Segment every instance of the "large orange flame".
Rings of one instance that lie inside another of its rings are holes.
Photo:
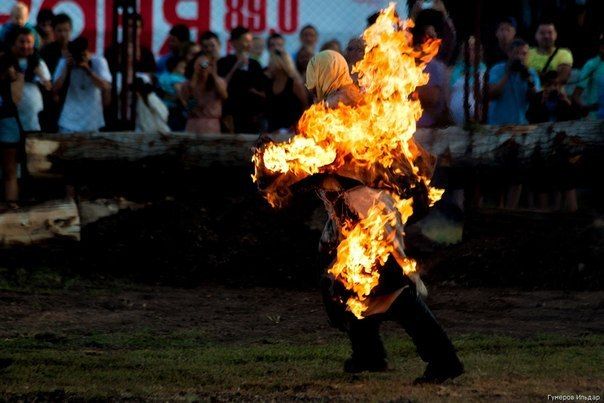
[[[392,228],[401,227],[412,213],[411,199],[402,199],[396,194],[402,194],[401,183],[392,179],[392,175],[407,175],[424,183],[429,190],[429,197],[433,203],[441,197],[442,191],[429,187],[429,178],[423,177],[414,162],[418,149],[411,140],[416,130],[416,121],[421,117],[422,111],[419,101],[413,97],[416,88],[428,83],[428,75],[422,70],[437,52],[440,41],[428,41],[420,49],[414,48],[410,31],[413,21],[402,22],[396,17],[395,4],[391,3],[379,16],[376,23],[368,28],[363,35],[366,45],[364,58],[354,66],[353,72],[358,72],[362,98],[358,105],[330,108],[324,103],[315,104],[304,113],[298,125],[298,133],[287,142],[269,144],[254,156],[257,179],[261,171],[302,177],[319,173],[336,173],[352,160],[355,166],[368,170],[379,170],[392,173],[381,178],[380,187],[386,189],[388,204],[378,200],[356,224],[347,223],[343,231],[344,238],[338,247],[336,261],[328,271],[353,294],[347,301],[348,309],[360,318],[367,307],[367,298],[379,280],[379,268],[392,253],[407,275],[416,271],[416,265],[413,260],[406,258]],[[266,195],[270,203],[275,206],[280,204],[280,195],[274,189]]]

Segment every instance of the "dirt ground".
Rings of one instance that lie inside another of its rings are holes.
[[[148,331],[160,333],[191,328],[203,329],[209,339],[217,342],[240,343],[261,343],[266,340],[295,341],[302,336],[307,341],[310,335],[318,342],[338,332],[328,326],[318,292],[288,290],[272,288],[229,288],[217,285],[209,285],[191,289],[143,286],[116,290],[95,290],[35,292],[0,291],[0,338],[21,336],[102,333]],[[505,335],[521,337],[545,333],[553,333],[571,336],[604,332],[604,292],[526,291],[507,289],[464,288],[451,286],[430,287],[429,304],[446,329],[452,334],[473,333]],[[393,328],[395,324],[388,324],[387,332]]]

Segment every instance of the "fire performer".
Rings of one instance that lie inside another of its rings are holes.
[[[285,143],[275,143],[269,140],[259,146],[254,157],[256,172],[254,178],[273,206],[283,206],[295,190],[309,187],[317,190],[329,215],[320,243],[320,254],[328,270],[321,284],[324,302],[331,324],[348,333],[352,346],[352,355],[344,364],[346,372],[382,371],[387,369],[386,353],[379,334],[380,322],[391,319],[401,324],[416,344],[419,355],[428,365],[422,377],[416,379],[416,383],[441,382],[463,374],[463,367],[450,340],[422,299],[427,292],[416,270],[416,263],[404,253],[403,230],[408,218],[419,218],[443,192],[428,186],[436,160],[412,140],[415,124],[421,113],[419,101],[409,99],[416,87],[426,83],[427,77],[422,70],[438,49],[438,41],[429,42],[420,50],[412,48],[411,23],[399,22],[391,5],[365,33],[366,55],[356,66],[362,91],[353,84],[345,58],[334,51],[323,51],[312,58],[307,69],[307,86],[317,101],[303,116],[298,125],[299,133]]]

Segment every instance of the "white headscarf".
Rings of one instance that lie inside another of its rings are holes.
[[[319,101],[323,100],[331,93],[336,90],[345,86],[353,84],[353,80],[350,76],[348,64],[344,58],[340,53],[330,50],[326,50],[318,53],[309,62],[306,72],[306,85],[309,90],[315,89]]]

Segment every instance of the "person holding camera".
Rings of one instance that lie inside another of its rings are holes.
[[[53,80],[53,91],[60,92],[67,85],[67,91],[64,104],[59,119],[59,132],[65,133],[74,132],[96,132],[105,125],[103,110],[103,92],[107,93],[111,88],[112,77],[106,59],[102,57],[92,55],[88,49],[88,42],[84,37],[80,37],[69,43],[68,49],[69,55],[61,59],[57,67]]]
[[[277,43],[271,50],[268,67],[265,71],[269,84],[267,90],[267,108],[268,132],[274,132],[280,130],[290,130],[296,125],[308,103],[308,93],[304,86],[304,82],[297,70],[293,61],[289,54],[285,51],[282,40],[280,44],[277,40],[282,35],[274,33],[270,36],[268,42]]]
[[[230,42],[236,53],[221,58],[217,63],[217,73],[227,81],[229,98],[225,101],[224,113],[225,117],[224,124],[227,132],[236,133],[259,133],[263,128],[263,118],[266,99],[266,81],[262,68],[258,62],[250,58],[250,52],[253,37],[249,29],[239,25],[231,31]]]
[[[516,39],[510,44],[508,61],[496,64],[491,69],[489,78],[488,93],[490,101],[488,117],[488,123],[492,125],[523,125],[528,124],[526,114],[530,100],[540,88],[540,80],[535,70],[527,67],[527,60],[529,47],[527,43],[521,39]],[[504,177],[500,179],[502,187],[507,187],[507,193],[503,189],[499,190],[500,195],[499,206],[514,209],[518,207],[522,190],[522,182],[520,178],[520,172],[518,166],[509,166]],[[503,197],[506,193],[505,203]]]
[[[194,60],[192,68],[187,68],[186,76],[188,80],[182,86],[180,92],[180,100],[187,112],[188,117],[185,128],[186,132],[201,134],[206,133],[221,133],[221,128],[222,106],[228,95],[227,90],[227,84],[225,80],[217,74],[216,67],[212,57],[203,53]]]
[[[548,71],[541,77],[543,78],[542,85],[543,89],[532,97],[529,103],[527,114],[527,118],[530,124],[534,123],[553,122],[571,120],[577,118],[572,108],[570,99],[563,91],[561,83],[558,80],[558,73],[555,71]]]
[[[490,72],[488,92],[490,100],[488,119],[488,123],[492,125],[523,125],[528,123],[526,116],[530,98],[540,89],[540,80],[534,69],[527,67],[527,60],[529,48],[528,44],[521,39],[516,39],[510,45],[508,61],[494,65]]]
[[[553,195],[553,210],[559,210],[564,206],[565,211],[574,212],[578,209],[576,188],[577,174],[576,167],[571,157],[563,152],[556,152],[546,160],[539,159],[535,160],[536,169],[530,177],[531,187],[537,196],[537,207],[544,211],[550,209],[550,196]],[[542,77],[543,90],[537,93],[531,100],[527,114],[528,121],[532,123],[555,122],[559,121],[572,120],[577,118],[575,110],[571,107],[571,102],[563,90],[558,75],[558,71],[547,71]]]

